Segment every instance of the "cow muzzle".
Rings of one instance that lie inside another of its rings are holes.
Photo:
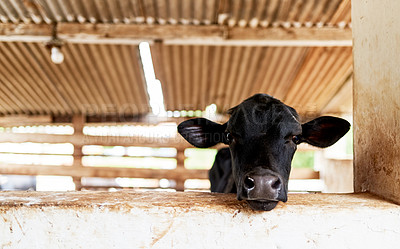
[[[242,186],[241,191],[238,191],[238,199],[246,200],[253,210],[260,210],[269,211],[276,207],[279,201],[287,202],[287,197],[282,177],[273,171],[262,168],[258,168],[258,169],[248,173],[244,177],[241,186]]]

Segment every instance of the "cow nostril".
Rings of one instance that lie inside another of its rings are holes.
[[[255,186],[254,179],[248,176],[247,176],[244,181],[244,187],[248,190],[250,190],[254,189]]]
[[[279,189],[281,186],[281,181],[278,177],[276,181],[272,183],[271,187],[274,189]]]

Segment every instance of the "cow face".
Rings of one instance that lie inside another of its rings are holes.
[[[226,124],[218,124],[202,118],[192,119],[181,123],[178,127],[178,131],[188,142],[197,147],[203,148],[210,147],[221,142],[230,146],[233,176],[237,189],[237,199],[246,200],[253,209],[269,211],[273,209],[279,201],[287,202],[288,181],[291,168],[291,162],[298,144],[305,142],[318,147],[326,147],[332,145],[338,140],[349,130],[350,124],[343,119],[331,117],[321,117],[302,125],[295,110],[276,99],[266,94],[256,94],[235,107],[229,110],[230,118]]]

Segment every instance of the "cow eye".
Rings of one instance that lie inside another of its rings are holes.
[[[229,144],[233,142],[234,138],[232,134],[228,132],[226,134],[226,143]]]
[[[301,143],[301,139],[299,135],[294,135],[296,136],[292,136],[292,141],[296,144],[300,144]]]

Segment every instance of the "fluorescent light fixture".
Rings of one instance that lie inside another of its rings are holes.
[[[167,114],[166,109],[165,111],[164,101],[161,83],[160,81],[156,79],[150,49],[149,42],[140,42],[139,47],[140,55],[144,72],[146,84],[147,86],[147,90],[149,97],[150,106],[154,115],[161,116],[166,116]]]

